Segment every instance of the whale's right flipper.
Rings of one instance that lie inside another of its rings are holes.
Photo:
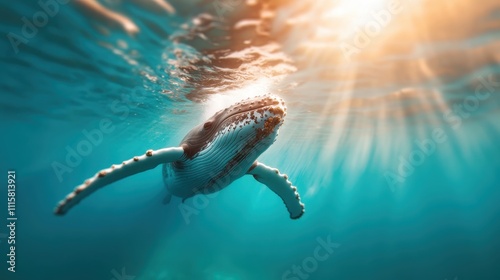
[[[137,156],[118,165],[114,165],[109,168],[100,171],[91,178],[85,181],[85,183],[79,186],[63,200],[58,205],[55,210],[55,215],[63,215],[83,199],[91,194],[95,191],[107,185],[129,176],[152,169],[161,164],[178,160],[184,155],[184,149],[181,147],[174,147],[172,148],[166,148],[154,151],[155,150],[148,150],[145,155]]]
[[[288,176],[280,173],[277,169],[269,167],[259,162],[255,162],[247,173],[253,176],[256,180],[265,185],[275,193],[280,196],[288,210],[290,215],[290,218],[294,219],[298,219],[304,214],[305,210],[304,205],[301,201],[299,194],[296,187],[292,186],[292,183],[288,180]]]

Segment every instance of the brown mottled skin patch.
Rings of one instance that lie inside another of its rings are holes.
[[[252,120],[256,123],[258,123],[255,114],[257,111],[262,117],[266,112],[268,110],[272,108],[275,114],[284,112],[279,106],[281,106],[281,102],[273,97],[267,96],[264,97],[260,96],[255,98],[245,100],[234,105],[229,110],[225,109],[218,112],[204,123],[197,126],[188,133],[181,142],[181,145],[184,149],[186,156],[190,159],[206,147],[208,143],[211,143],[213,139],[222,128],[241,122]],[[272,130],[279,122],[282,119],[278,117],[266,126],[268,127],[258,133],[260,137],[264,137],[272,132]],[[233,126],[231,130],[236,130],[237,126]]]
[[[266,120],[264,124],[264,127],[257,130],[257,138],[260,139],[264,138],[271,134],[274,130],[275,127],[281,122],[281,118],[277,116],[273,117],[271,117]]]
[[[106,176],[107,172],[103,170],[99,172],[98,177],[102,177]]]
[[[153,150],[147,150],[146,155],[147,157],[148,155],[148,157],[153,155]]]
[[[133,159],[135,161],[139,161],[139,159],[136,155]]]

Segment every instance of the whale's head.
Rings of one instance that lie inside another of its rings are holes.
[[[181,146],[183,147],[188,158],[192,158],[202,153],[216,153],[225,161],[237,161],[246,158],[255,158],[267,149],[276,139],[280,127],[283,123],[286,115],[286,109],[284,101],[279,97],[272,95],[267,95],[247,99],[237,103],[227,108],[216,113],[210,118],[197,126],[190,131],[181,142]]]

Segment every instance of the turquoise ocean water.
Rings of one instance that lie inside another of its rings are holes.
[[[320,1],[309,3],[294,1],[257,1],[252,7],[241,1],[172,1],[175,15],[143,1],[103,1],[107,8],[121,14],[137,27],[137,33],[104,21],[70,0],[57,2],[57,11],[43,24],[42,8],[37,1],[0,1],[1,58],[0,99],[0,175],[2,179],[0,195],[0,279],[86,280],[91,279],[141,280],[152,279],[461,279],[500,279],[500,5],[494,1],[402,1],[399,8],[384,14],[389,4],[379,0],[376,7],[356,1]],[[250,177],[241,178],[212,198],[187,201],[184,206],[176,197],[167,205],[161,204],[166,193],[159,168],[119,181],[95,193],[63,217],[53,216],[53,209],[62,198],[98,170],[153,149],[177,145],[185,134],[215,111],[249,96],[274,93],[287,101],[288,114],[277,141],[259,159],[287,174],[299,191],[307,211],[299,220],[291,220],[280,198]],[[7,203],[8,169],[16,172],[15,273],[8,271],[9,237]],[[41,22],[35,31],[22,28],[35,18]]]

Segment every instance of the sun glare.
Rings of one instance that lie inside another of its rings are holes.
[[[271,93],[271,88],[272,80],[269,78],[265,78],[263,77],[241,88],[239,88],[222,93],[224,94],[219,94],[213,95],[209,97],[209,102],[206,103],[206,105],[203,117],[207,119],[215,113],[220,110],[228,107],[236,103],[241,100],[266,94]]]
[[[388,21],[394,12],[398,12],[401,7],[401,2],[392,0],[374,0],[370,1],[352,0],[329,1],[320,1],[314,6],[318,8],[311,11],[320,24],[317,24],[313,33],[318,38],[337,37],[335,38],[346,39],[367,26],[370,22],[379,20]]]
[[[354,23],[361,21],[366,21],[370,17],[370,13],[377,10],[385,8],[388,5],[390,5],[391,0],[374,0],[370,1],[354,0],[341,0],[339,1],[325,1],[326,11],[323,15],[330,19],[340,18],[344,19],[348,18]]]

